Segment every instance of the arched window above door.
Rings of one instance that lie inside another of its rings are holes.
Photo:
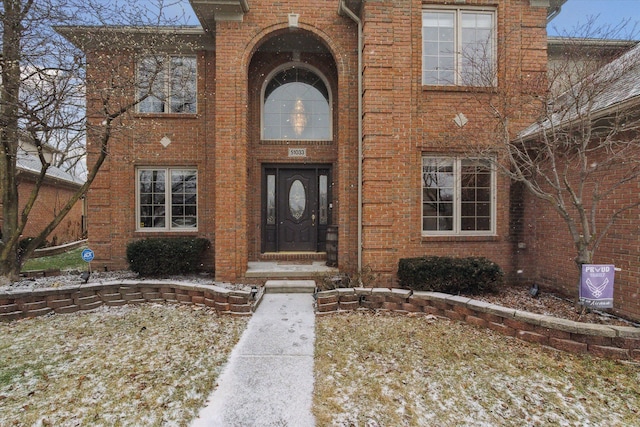
[[[262,110],[262,140],[332,140],[330,97],[329,89],[326,83],[318,73],[311,69],[296,65],[291,65],[276,71],[267,81],[264,88]]]

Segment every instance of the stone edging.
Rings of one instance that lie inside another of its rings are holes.
[[[317,315],[325,315],[348,310],[369,309],[384,310],[402,313],[420,313],[441,316],[494,330],[506,335],[573,353],[616,359],[640,361],[640,328],[582,323],[503,307],[469,298],[434,292],[413,292],[409,290],[381,288],[343,288],[317,293]],[[29,290],[16,290],[0,291],[0,322],[44,315],[53,312],[61,314],[95,309],[103,305],[116,306],[149,302],[186,304],[213,307],[218,313],[249,317],[261,301],[263,290],[254,295],[249,291],[227,289],[219,286],[176,282],[123,280],[96,284],[73,285]]]
[[[414,292],[410,290],[381,288],[342,288],[317,293],[317,309],[319,316],[347,310],[368,309],[385,310],[404,313],[421,313],[447,317],[452,320],[463,321],[469,324],[494,330],[506,335],[576,354],[589,354],[600,357],[615,359],[640,361],[640,328],[582,323],[508,308],[470,298],[434,292]]]
[[[220,286],[162,281],[150,281],[122,280],[95,284],[70,285],[51,288],[39,288],[25,291],[19,289],[0,292],[0,321],[9,321],[23,318],[40,316],[53,312],[62,314],[95,309],[103,305],[114,306],[149,302],[191,304],[211,307],[220,313],[242,316],[251,315],[260,300],[262,293],[252,295],[250,291],[234,290],[227,289]]]

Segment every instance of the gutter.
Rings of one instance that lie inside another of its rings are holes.
[[[363,145],[362,118],[363,104],[362,100],[363,94],[362,69],[362,47],[363,43],[362,30],[362,22],[356,14],[345,5],[345,0],[339,0],[339,7],[338,14],[342,16],[345,15],[356,23],[358,27],[358,127],[358,160],[357,219],[357,263],[358,273],[362,272],[362,243],[363,239],[362,235],[363,223],[363,185],[362,181],[363,155]]]
[[[554,19],[561,11],[562,6],[566,3],[567,0],[546,0],[547,12],[547,23]],[[532,7],[535,4],[534,0],[531,0]],[[540,7],[544,4],[544,1],[541,1]]]
[[[550,10],[547,17],[547,23],[548,23],[554,19],[561,11],[561,6],[558,6]]]

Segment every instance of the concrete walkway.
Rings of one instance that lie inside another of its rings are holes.
[[[273,426],[306,427],[315,425],[315,420],[311,412],[314,380],[313,373],[315,330],[314,300],[311,293],[296,293],[274,294],[266,293],[237,345],[234,349],[227,364],[218,380],[218,385],[208,400],[207,404],[191,427],[244,427]]]

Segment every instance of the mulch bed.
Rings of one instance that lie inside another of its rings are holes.
[[[502,306],[544,315],[552,316],[580,322],[602,324],[640,327],[640,323],[636,322],[631,322],[601,310],[586,310],[581,306],[576,305],[574,301],[556,294],[543,291],[539,292],[538,296],[532,297],[529,293],[529,288],[522,286],[502,286],[499,291],[493,294],[475,295],[468,297]]]

